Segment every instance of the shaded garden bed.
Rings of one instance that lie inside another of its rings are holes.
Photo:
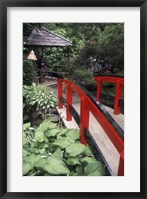
[[[75,129],[60,128],[57,124],[51,122],[49,118],[41,123],[37,128],[30,126],[30,122],[23,125],[23,175],[28,176],[100,176],[109,175],[106,167],[100,159],[96,160],[89,147],[84,145],[80,143],[80,135],[79,130]]]

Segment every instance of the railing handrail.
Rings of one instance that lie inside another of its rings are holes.
[[[102,127],[116,148],[120,154],[122,154],[124,150],[124,143],[123,139],[120,135],[120,131],[121,127],[118,128],[119,125],[115,122],[110,115],[98,101],[94,103],[92,99],[91,99],[83,92],[81,88],[72,82],[68,80],[62,79],[58,79],[58,92],[59,108],[63,108],[63,103],[62,105],[61,99],[63,95],[62,85],[63,83],[66,85],[67,89],[66,111],[67,115],[67,120],[71,121],[72,117],[72,116],[70,112],[70,107],[72,104],[72,91],[76,92],[81,99],[81,112],[80,117],[81,115],[80,122],[80,123],[81,143],[86,144],[87,144],[85,137],[85,129],[89,127],[89,112],[91,112],[94,116],[97,121]],[[119,168],[122,170],[118,172],[120,176],[124,173],[123,169],[122,162],[120,166],[119,164]],[[124,161],[123,156],[119,155],[122,160],[119,161]],[[108,121],[108,117],[105,115],[109,116],[109,120]]]
[[[122,95],[124,84],[124,79],[123,77],[109,76],[98,76],[93,79],[97,82],[97,99],[101,104],[101,98],[102,88],[102,84],[103,82],[114,83],[116,84],[116,92],[115,96],[114,109],[114,114],[116,114],[116,115],[120,113],[120,101],[122,97]]]
[[[90,93],[86,88],[81,85],[80,86],[83,93],[84,91],[84,95],[85,93],[87,97],[88,96],[90,99],[96,106],[105,116],[109,121],[115,129],[119,135],[120,135],[123,140],[124,138],[124,132],[122,128],[120,126],[114,119],[107,111],[102,104],[97,101],[96,97],[95,97],[92,95]]]
[[[98,81],[99,80],[103,82],[107,82],[114,83],[120,82],[123,86],[124,84],[124,78],[122,77],[116,76],[118,77],[114,76],[98,76],[93,78]]]

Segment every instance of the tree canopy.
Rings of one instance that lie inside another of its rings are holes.
[[[28,37],[31,32],[35,27],[39,27],[41,26],[68,39],[73,42],[73,46],[71,49],[70,56],[72,61],[75,61],[80,54],[81,57],[81,54],[85,53],[84,55],[85,59],[89,59],[91,57],[97,57],[97,59],[102,59],[108,64],[114,65],[117,66],[123,66],[124,64],[124,24],[122,23],[41,23],[24,23],[23,30],[23,34],[24,38]],[[51,63],[53,62],[57,63],[62,64],[65,62],[65,56],[63,59],[63,54],[61,53],[63,50],[55,48],[50,48],[52,49],[46,49],[45,52],[45,56],[50,58],[49,62]],[[64,50],[64,55],[66,52],[66,50]]]

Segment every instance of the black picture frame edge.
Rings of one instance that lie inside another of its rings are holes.
[[[0,125],[0,198],[34,198],[81,198],[103,198],[103,199],[115,197],[119,199],[119,198],[123,198],[127,199],[131,198],[136,199],[146,199],[147,197],[145,188],[147,177],[147,173],[145,169],[147,165],[147,147],[145,147],[145,142],[147,141],[145,132],[147,129],[146,119],[147,108],[146,104],[147,96],[147,82],[146,78],[147,70],[147,61],[146,57],[147,53],[147,20],[147,0],[123,0],[119,1],[115,0],[96,0],[88,1],[90,0],[82,1],[73,1],[61,0],[63,1],[55,0],[45,0],[41,1],[35,0],[30,1],[26,0],[18,1],[20,0],[3,0],[0,3],[0,11],[1,15],[0,20],[0,78]],[[132,193],[98,193],[100,192],[92,193],[74,193],[69,192],[63,193],[39,193],[41,192],[33,193],[11,193],[7,192],[7,7],[25,7],[33,7],[56,6],[62,7],[71,6],[78,7],[82,6],[84,7],[91,6],[104,7],[140,7],[141,11],[141,72],[140,76],[141,80],[141,121],[141,158],[141,192],[139,193],[136,192]]]
[[[141,13],[140,16],[140,23],[141,25],[140,30],[140,34],[141,38],[140,39],[141,48],[140,53],[140,64],[141,68],[140,77],[140,94],[141,92],[140,99],[140,108],[141,112],[140,119],[140,147],[141,166],[141,170],[140,174],[141,178],[141,186],[140,184],[141,190],[144,194],[144,198],[147,198],[147,193],[146,189],[147,181],[147,170],[146,172],[147,164],[147,149],[146,145],[147,139],[147,134],[145,133],[147,129],[147,121],[146,123],[147,117],[147,77],[146,79],[147,71],[147,61],[146,57],[147,53],[147,0],[140,8]]]
[[[2,0],[2,4],[3,3],[5,7],[44,7],[48,6],[63,7],[69,7],[90,7],[94,6],[103,7],[139,7],[143,5],[143,3],[147,0],[118,0],[120,1],[112,0],[79,0],[81,1],[77,0],[41,0],[43,1],[37,0],[30,0],[32,1],[25,0],[21,0],[21,3],[20,0]]]
[[[0,100],[0,196],[1,198],[1,193],[6,193],[7,191],[7,66],[6,68],[7,64],[6,61],[7,61],[6,57],[7,53],[6,55],[7,49],[6,51],[7,46],[6,31],[6,14],[7,13],[3,12],[3,7],[0,2],[0,11],[1,15],[0,20],[0,44],[1,42],[0,49],[0,97],[1,95]]]

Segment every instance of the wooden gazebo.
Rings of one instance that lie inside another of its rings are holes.
[[[63,37],[56,34],[46,29],[41,27],[42,28],[34,28],[31,33],[28,39],[28,44],[32,46],[51,47],[59,47],[72,46],[72,42],[71,42]]]
[[[42,27],[38,27],[33,29],[27,40],[27,42],[26,44],[32,49],[38,48],[38,47],[42,49],[42,59],[43,61],[44,53],[44,48],[49,47],[58,47],[56,48],[63,47],[67,47],[68,49],[68,66],[69,64],[69,47],[73,46],[72,45],[72,42],[61,36],[46,29]]]

